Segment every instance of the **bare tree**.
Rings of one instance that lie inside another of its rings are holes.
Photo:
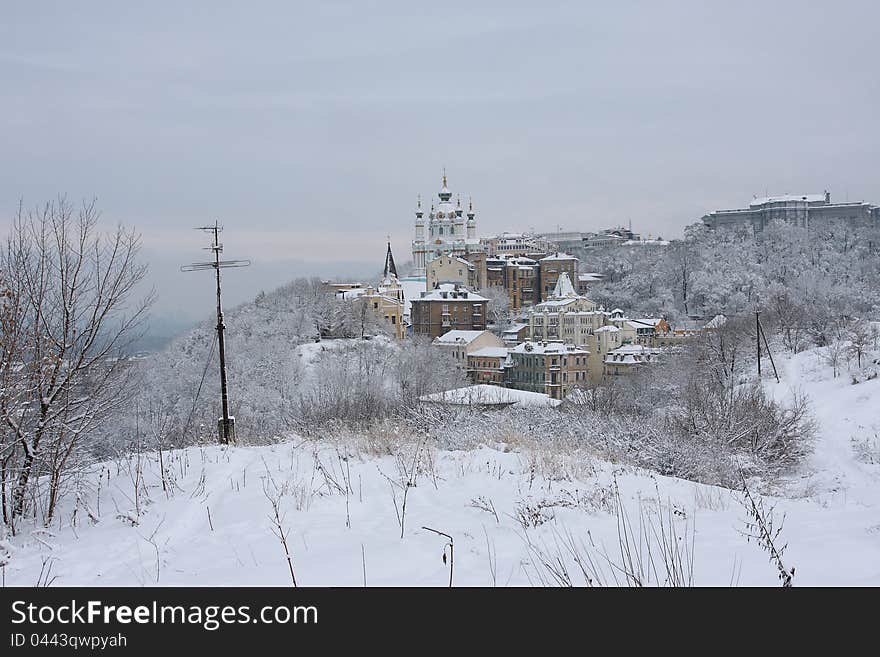
[[[857,367],[861,369],[863,356],[871,349],[874,342],[875,337],[867,324],[863,322],[854,322],[848,332],[848,336],[850,344],[849,349],[850,353],[856,356],[857,362]]]
[[[0,255],[0,262],[11,302],[11,316],[4,318],[3,371],[10,384],[10,394],[0,395],[0,417],[15,448],[3,473],[12,477],[9,503],[12,517],[23,515],[29,486],[34,476],[48,476],[45,522],[51,521],[64,480],[84,441],[128,398],[130,370],[123,355],[137,337],[153,298],[152,292],[136,303],[132,299],[147,270],[138,260],[140,236],[121,226],[106,234],[98,231],[99,214],[92,201],[76,211],[63,199],[26,213],[20,208]]]

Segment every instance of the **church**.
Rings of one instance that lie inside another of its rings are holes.
[[[425,276],[427,264],[433,260],[442,256],[449,256],[465,258],[473,254],[483,252],[485,248],[476,235],[476,217],[471,200],[466,215],[462,209],[460,195],[455,203],[452,199],[453,195],[448,188],[447,177],[444,170],[441,189],[438,195],[439,201],[436,206],[432,202],[426,223],[420,197],[415,214],[415,239],[411,242],[415,276]]]

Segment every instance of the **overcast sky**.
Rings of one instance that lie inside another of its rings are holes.
[[[64,193],[71,200],[96,197],[106,219],[139,227],[161,299],[156,313],[188,318],[210,314],[210,281],[202,274],[179,274],[178,265],[203,258],[201,237],[191,227],[218,219],[225,225],[226,257],[251,257],[255,266],[228,275],[230,304],[306,272],[362,274],[381,268],[386,233],[391,235],[398,262],[408,261],[416,194],[436,197],[444,165],[453,191],[474,199],[480,235],[507,230],[589,230],[627,223],[644,234],[674,236],[708,210],[746,205],[754,194],[831,192],[836,199],[880,201],[880,80],[876,31],[880,21],[880,2],[453,2],[156,2],[7,2],[0,25],[0,220],[5,226],[21,198],[28,206]]]

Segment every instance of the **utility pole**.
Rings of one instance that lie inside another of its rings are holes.
[[[756,336],[757,358],[757,371],[759,379],[761,378],[762,372],[761,354],[760,327],[760,322],[759,317],[760,311],[755,310],[756,328]]]
[[[214,226],[202,226],[195,229],[213,233],[212,244],[204,249],[212,251],[214,257],[212,261],[196,263],[181,267],[181,271],[187,272],[214,269],[216,274],[216,300],[217,322],[216,328],[218,336],[220,371],[222,417],[218,419],[219,440],[221,444],[235,444],[235,429],[234,424],[235,418],[229,415],[228,385],[227,380],[225,346],[225,326],[223,316],[221,298],[221,268],[244,267],[251,265],[249,260],[220,260],[220,255],[223,250],[223,246],[219,241],[219,233],[223,230],[215,220]]]
[[[770,360],[777,383],[779,383],[779,378],[777,368],[776,368],[768,342],[759,318],[760,311],[755,311],[756,323],[756,334],[757,356],[757,368],[759,380],[761,377],[762,370],[761,351],[761,341],[763,341],[767,354]]]

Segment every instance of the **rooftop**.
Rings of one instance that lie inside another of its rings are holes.
[[[510,353],[540,355],[553,355],[566,354],[585,355],[589,353],[587,350],[570,344],[564,344],[561,342],[540,342],[526,341],[510,349]]]
[[[504,407],[509,406],[523,407],[528,406],[557,406],[562,402],[553,399],[546,394],[507,388],[492,385],[480,384],[427,395],[420,397],[420,401],[456,405],[479,405]]]
[[[434,339],[434,344],[469,344],[487,332],[484,330],[451,330],[446,333]]]
[[[506,358],[508,354],[508,349],[503,347],[486,347],[470,353],[469,356],[477,357],[498,358]]]
[[[466,288],[452,283],[441,283],[435,288],[427,292],[422,292],[420,297],[413,301],[447,301],[451,299],[456,299],[479,302],[484,302],[489,300],[476,293],[470,291]]]

